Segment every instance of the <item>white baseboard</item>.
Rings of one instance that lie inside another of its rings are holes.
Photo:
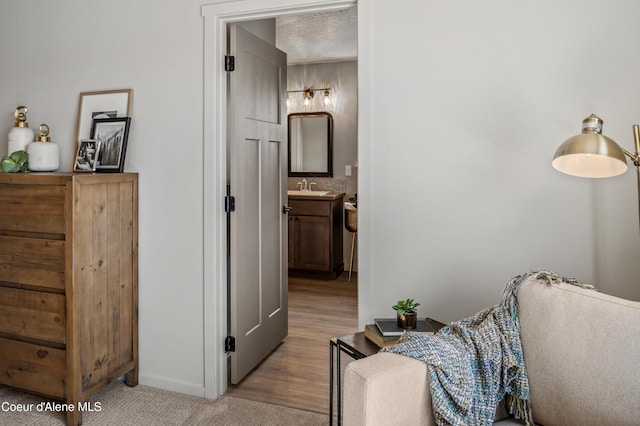
[[[204,386],[198,385],[191,383],[186,383],[168,379],[166,378],[152,375],[140,374],[139,377],[139,383],[144,385],[166,390],[194,396],[205,397],[205,390]]]

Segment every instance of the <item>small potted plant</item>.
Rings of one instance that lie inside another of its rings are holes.
[[[421,304],[414,301],[414,299],[407,299],[405,300],[399,300],[392,308],[396,311],[397,317],[397,325],[404,329],[415,329],[417,325],[417,307]]]

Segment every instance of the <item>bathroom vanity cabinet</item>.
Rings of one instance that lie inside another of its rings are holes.
[[[82,424],[82,412],[91,408],[86,399],[122,375],[126,375],[127,385],[135,386],[138,380],[138,175],[133,173],[86,174],[62,173],[0,173],[0,384],[59,400],[67,406],[67,425]]]
[[[343,203],[344,193],[330,193],[322,196],[289,195],[288,205],[293,209],[289,214],[288,230],[289,228],[288,262],[290,275],[306,276],[324,279],[335,279],[344,271],[343,252]]]

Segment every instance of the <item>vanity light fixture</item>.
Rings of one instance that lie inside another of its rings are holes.
[[[292,102],[292,94],[297,93],[302,93],[304,101],[304,106],[306,107],[310,106],[316,92],[320,91],[323,92],[324,98],[324,105],[329,105],[331,100],[330,97],[330,88],[313,89],[310,88],[302,90],[293,90],[287,92],[287,106]]]
[[[324,90],[324,102],[325,106],[329,105],[330,103],[330,93],[328,89],[326,90]]]
[[[579,177],[598,178],[618,176],[627,170],[626,156],[630,158],[636,167],[638,184],[639,218],[640,216],[640,125],[633,125],[635,145],[635,154],[628,151],[620,146],[616,142],[602,134],[603,120],[594,114],[583,120],[582,133],[566,140],[556,151],[552,164],[554,168],[564,173]]]
[[[304,104],[305,106],[309,106],[314,96],[314,92],[310,90],[306,90],[303,92],[304,100]]]

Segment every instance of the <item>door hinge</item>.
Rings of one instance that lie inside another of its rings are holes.
[[[225,196],[225,212],[227,213],[234,212],[235,210],[235,197],[233,196],[229,195]]]
[[[227,336],[225,339],[225,353],[234,352],[235,352],[236,348],[235,341],[235,337],[231,336]]]
[[[233,56],[225,56],[225,71],[230,72],[235,71],[235,57]]]

